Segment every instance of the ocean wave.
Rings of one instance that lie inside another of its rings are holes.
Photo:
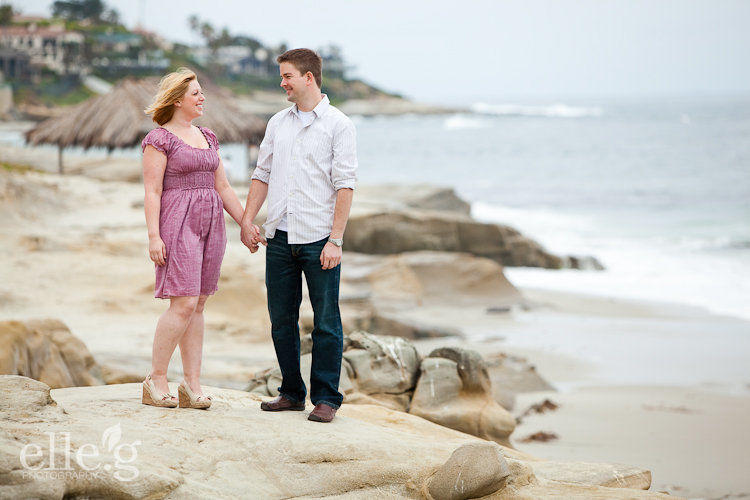
[[[447,130],[476,129],[481,129],[489,126],[487,120],[473,116],[461,114],[446,117],[443,122],[443,128]]]
[[[471,110],[476,113],[480,114],[500,116],[530,116],[543,117],[568,118],[597,117],[603,115],[603,109],[598,107],[585,107],[571,106],[561,103],[543,106],[539,105],[499,104],[476,103],[471,106]]]
[[[473,202],[471,208],[471,215],[480,222],[507,224],[513,226],[521,226],[517,229],[534,232],[545,233],[551,232],[565,234],[571,231],[580,232],[589,231],[595,226],[591,216],[565,214],[553,207],[524,208],[504,206],[482,202]]]

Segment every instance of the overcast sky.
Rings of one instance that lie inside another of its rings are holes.
[[[346,60],[356,67],[355,74],[388,90],[400,92],[421,101],[461,103],[556,99],[586,97],[750,94],[750,0],[526,0],[512,1],[490,0],[377,0],[290,0],[284,2],[225,0],[107,0],[106,4],[117,9],[126,25],[132,27],[138,23],[172,40],[198,44],[199,39],[189,31],[187,16],[196,14],[220,28],[226,26],[234,33],[249,34],[272,46],[284,41],[291,47],[318,47],[332,42],[342,46]],[[52,0],[12,0],[13,6],[28,14],[49,14]]]

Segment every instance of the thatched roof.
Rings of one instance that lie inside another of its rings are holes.
[[[78,146],[85,148],[100,147],[111,149],[138,146],[144,136],[157,125],[143,111],[151,102],[157,90],[158,78],[148,78],[143,80],[125,79],[106,94],[90,98],[68,110],[60,116],[46,120],[27,132],[26,139],[29,144],[54,144],[61,147]],[[242,111],[235,105],[232,93],[206,81],[201,82],[207,94],[205,114],[194,122],[199,125],[207,127],[214,131],[220,142],[260,144],[264,133],[266,122],[257,116]]]

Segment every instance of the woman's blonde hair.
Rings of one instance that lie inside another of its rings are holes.
[[[172,118],[175,109],[174,103],[182,98],[187,91],[190,82],[197,79],[196,74],[191,70],[185,67],[181,67],[176,71],[165,75],[160,81],[158,91],[152,103],[144,111],[147,115],[152,115],[152,120],[159,125],[165,124]]]

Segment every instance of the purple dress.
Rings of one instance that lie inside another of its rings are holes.
[[[150,131],[142,141],[142,150],[149,144],[166,155],[167,161],[163,182],[160,215],[160,235],[165,244],[167,256],[165,266],[155,265],[155,298],[208,295],[216,292],[227,239],[221,198],[215,189],[214,176],[219,164],[219,144],[215,135],[210,129],[199,127],[209,145],[207,149],[194,148],[166,129],[159,127]]]

